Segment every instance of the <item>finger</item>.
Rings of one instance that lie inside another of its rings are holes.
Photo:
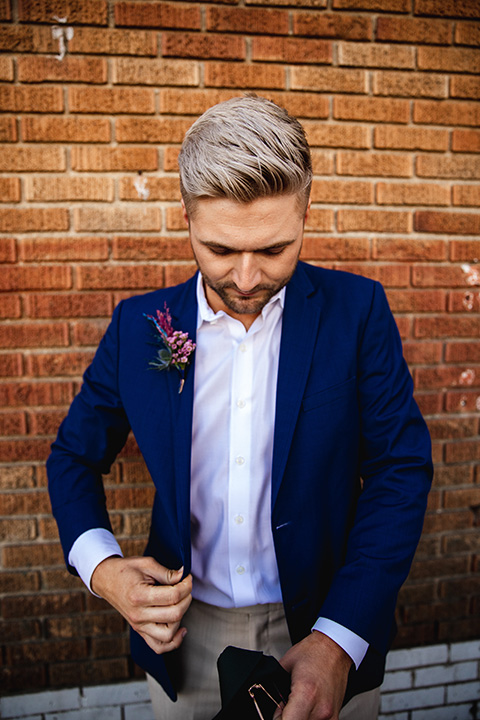
[[[139,633],[154,652],[158,654],[162,654],[179,648],[187,632],[186,628],[179,628],[170,642],[162,642],[143,632]]]
[[[138,558],[138,566],[156,582],[161,585],[172,585],[176,584],[182,580],[184,570],[183,566],[177,570],[167,568],[159,563],[152,556],[145,556],[147,557]]]
[[[150,623],[167,624],[180,622],[191,604],[192,596],[188,595],[179,602],[171,605],[150,605],[142,604],[133,606],[130,613],[130,618],[135,625]]]
[[[176,606],[184,602],[191,597],[192,586],[191,577],[189,576],[176,585],[144,585],[138,588],[138,604],[146,606],[155,607]]]

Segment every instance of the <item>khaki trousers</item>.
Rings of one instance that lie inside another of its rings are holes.
[[[219,608],[194,600],[184,618],[184,624],[188,632],[176,657],[175,667],[172,667],[178,692],[178,701],[173,703],[154,679],[147,675],[148,684],[156,720],[211,720],[221,708],[219,685],[216,660],[226,646],[230,645],[261,651],[278,659],[282,657],[291,645],[282,604],[273,604],[231,609]],[[354,697],[340,712],[340,720],[376,720],[378,713],[379,693],[379,689]]]

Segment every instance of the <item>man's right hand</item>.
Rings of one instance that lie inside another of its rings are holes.
[[[186,633],[186,629],[181,627],[181,621],[191,602],[192,579],[190,575],[182,579],[183,570],[170,570],[159,564],[151,557],[139,557],[123,558],[115,556],[103,560],[94,570],[91,580],[92,590],[118,610],[131,626],[157,654],[168,652],[179,647]]]

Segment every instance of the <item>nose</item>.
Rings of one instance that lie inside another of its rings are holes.
[[[233,279],[239,290],[243,292],[249,292],[254,289],[261,279],[261,274],[257,257],[252,253],[241,253],[238,257],[237,261],[234,266],[232,275]]]

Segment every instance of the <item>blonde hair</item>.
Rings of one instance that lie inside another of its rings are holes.
[[[195,201],[201,198],[226,198],[247,203],[259,198],[280,194],[298,194],[300,202],[306,208],[311,188],[312,172],[310,151],[302,125],[284,109],[262,97],[248,95],[223,102],[208,109],[187,131],[179,157],[181,191],[188,215],[194,210]]]

